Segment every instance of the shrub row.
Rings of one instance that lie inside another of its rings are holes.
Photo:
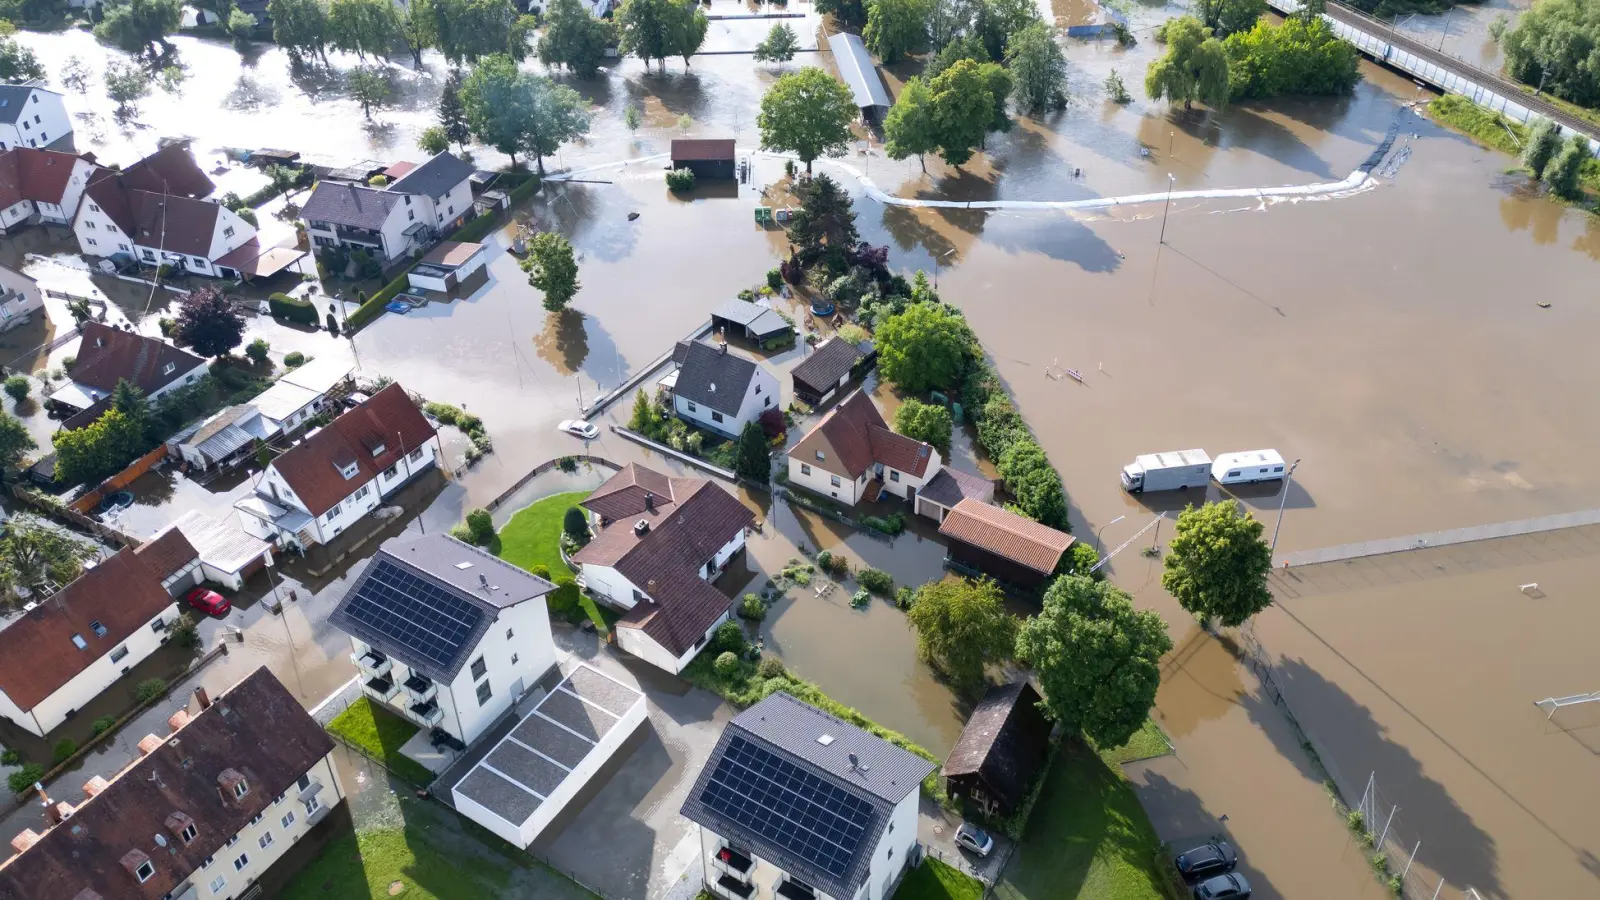
[[[272,293],[268,299],[269,307],[272,317],[314,326],[319,325],[318,312],[314,304],[303,298],[292,297],[283,293]]]
[[[1009,397],[1005,394],[993,369],[979,352],[973,362],[963,384],[962,392],[973,418],[979,442],[991,459],[995,459],[1006,488],[1016,498],[1018,507],[1028,516],[1045,525],[1065,531],[1069,530],[1066,495],[1060,478]]]
[[[409,268],[378,291],[355,311],[348,316],[347,329],[354,333],[382,313],[385,305],[407,289],[409,285],[407,275]]]

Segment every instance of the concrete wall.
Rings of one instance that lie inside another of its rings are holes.
[[[165,642],[168,635],[167,627],[178,617],[178,605],[173,603],[138,628],[122,642],[95,660],[86,668],[26,713],[0,690],[0,713],[31,733],[43,737],[62,723],[69,713],[81,708],[117,681],[133,667],[148,657]],[[39,648],[40,652],[84,652],[69,645],[61,648]],[[113,656],[125,649],[126,653],[113,661]]]

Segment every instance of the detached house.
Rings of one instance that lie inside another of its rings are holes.
[[[598,534],[574,556],[584,588],[613,607],[627,611],[615,626],[620,648],[673,674],[680,672],[707,642],[712,631],[731,616],[732,600],[711,584],[745,545],[745,529],[754,522],[754,514],[735,497],[705,479],[669,477],[635,464],[628,464],[581,503],[590,513]]]
[[[119,329],[95,321],[86,321],[80,327],[81,339],[74,366],[67,372],[68,382],[48,395],[46,403],[68,414],[84,414],[85,421],[75,423],[69,418],[69,425],[87,424],[109,405],[111,397],[120,381],[125,380],[142,390],[148,403],[182,386],[194,383],[206,374],[206,360],[159,339]]]
[[[6,331],[27,321],[32,314],[43,309],[43,296],[36,280],[14,269],[0,266],[0,332]]]
[[[302,549],[330,541],[379,506],[382,500],[436,464],[435,430],[399,384],[392,384],[333,420],[328,426],[307,435],[298,445],[274,459],[262,474],[253,494],[235,503],[246,534]]]
[[[445,534],[411,540],[391,539],[383,544],[330,616],[333,625],[351,636],[365,695],[422,727],[442,731],[462,750],[476,740],[555,664],[556,655],[544,597],[555,588],[551,583]]]
[[[788,452],[788,473],[790,482],[850,506],[877,498],[881,490],[915,503],[918,491],[942,469],[938,451],[928,444],[891,431],[869,396],[859,389],[839,403]]]
[[[315,248],[358,247],[374,253],[385,264],[429,246],[438,235],[454,230],[473,214],[471,184],[472,166],[449,152],[442,152],[420,165],[407,169],[400,177],[383,187],[325,180],[319,181],[300,212]]]
[[[71,147],[72,126],[61,94],[41,87],[38,82],[21,85],[0,85],[0,151],[21,147],[44,149]]]
[[[888,900],[904,872],[921,860],[917,838],[920,783],[936,767],[930,762],[780,691],[731,718],[682,806],[681,814],[700,827],[701,873],[710,896],[727,900],[773,897],[789,900]]]
[[[27,604],[20,616],[0,627],[0,716],[42,738],[155,651],[167,638],[167,628],[178,616],[177,604],[163,584],[165,561],[124,549],[50,595]],[[155,548],[162,555],[168,550],[164,546]]]
[[[175,143],[120,171],[102,169],[93,176],[74,219],[73,229],[84,254],[136,262],[150,266],[167,265],[200,275],[237,279],[242,275],[236,266],[225,264],[224,258],[255,239],[256,228],[218,202],[205,199],[215,187],[196,164],[185,143]]]
[[[217,900],[261,896],[257,881],[344,798],[333,760],[334,741],[275,677],[263,666],[212,700],[203,688],[195,689],[196,712],[183,707],[169,718],[167,735],[148,734],[138,744],[140,757],[110,777],[96,775],[82,785],[82,797],[51,797],[40,792],[43,814],[39,832],[27,827],[10,840],[15,855],[0,863],[0,898],[24,900]]]
[[[753,360],[729,350],[726,343],[712,344],[700,341],[681,341],[675,346],[674,359],[679,366],[663,383],[673,394],[675,415],[689,423],[729,438],[737,438],[747,423],[756,421],[766,409],[781,408],[778,382],[772,374]]]
[[[84,191],[97,167],[85,159],[68,153],[24,147],[15,147],[0,153],[0,234],[7,234],[34,223],[70,225]]]

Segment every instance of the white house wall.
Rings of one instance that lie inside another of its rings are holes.
[[[887,889],[905,864],[917,840],[919,789],[914,789],[897,804],[890,817],[890,822],[871,858],[867,880],[858,896],[863,900],[889,900]]]
[[[82,251],[90,256],[109,257],[119,254],[136,255],[133,237],[126,234],[114,223],[108,214],[91,199],[85,199],[80,205],[73,223],[73,231]]]
[[[95,660],[86,668],[35,706],[29,713],[15,719],[16,723],[33,734],[43,737],[66,720],[68,713],[82,708],[159,648],[168,635],[168,629],[178,614],[178,606],[174,602],[138,628],[121,643]],[[129,652],[113,662],[112,654],[123,647]],[[59,652],[84,652],[68,647],[60,648]],[[13,702],[10,710],[5,710],[9,716],[16,708]]]
[[[315,810],[336,806],[345,796],[331,754],[313,765],[305,774],[313,784],[321,784],[322,788],[306,801],[299,800],[302,790],[295,783],[262,812],[260,820],[241,829],[234,837],[234,843],[216,850],[209,865],[196,869],[187,877],[194,891],[183,895],[198,900],[226,900],[240,896],[312,828],[311,820]],[[235,861],[245,857],[244,864],[236,869]]]
[[[470,178],[459,183],[441,197],[433,199],[436,222],[435,227],[442,231],[453,226],[454,220],[472,211],[472,198]]]
[[[938,473],[942,465],[941,457],[936,449],[930,448],[930,458],[922,477],[915,476],[901,470],[897,470],[885,465],[883,472],[883,490],[905,500],[908,488],[914,488],[920,493],[926,482]],[[898,474],[898,481],[894,478]]]
[[[799,459],[791,455],[788,459],[788,471],[790,482],[825,497],[831,497],[848,506],[854,506],[858,498],[857,488],[864,486],[864,481],[859,480],[853,481],[847,476],[841,474],[837,476],[841,483],[837,486],[833,486],[830,479],[837,474],[823,469],[821,463],[814,460]]]
[[[584,563],[580,568],[587,590],[608,600],[610,604],[623,610],[631,609],[636,602],[633,596],[634,586],[613,567]]]
[[[393,465],[394,475],[386,477],[386,470],[367,482],[351,481],[350,493],[336,505],[315,518],[310,528],[317,543],[326,543],[356,523],[381,504],[382,500],[416,473],[423,471],[435,463],[436,455],[435,442],[430,439],[418,448],[414,448]],[[309,514],[309,509],[293,491],[276,467],[270,464],[255,492],[275,503]],[[241,515],[241,520],[245,522],[247,533],[270,540],[280,533],[263,534],[268,528],[263,525],[251,531],[250,516]]]
[[[0,124],[0,150],[21,146],[45,149],[60,142],[73,132],[62,96],[46,90],[35,89],[23,103],[23,110],[17,117],[15,123]]]
[[[449,687],[454,710],[445,710],[447,725],[453,712],[459,719],[459,739],[470,745],[476,740],[555,664],[555,650],[545,601],[541,598],[522,603],[502,612]],[[482,679],[474,680],[471,675],[471,662],[482,656],[487,669]],[[492,695],[487,703],[480,705],[477,700],[477,687],[487,681]],[[441,692],[440,706],[444,708],[446,700]],[[513,637],[507,638],[508,629]]]

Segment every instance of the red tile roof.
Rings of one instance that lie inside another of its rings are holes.
[[[920,477],[925,474],[932,457],[932,446],[891,431],[868,394],[858,388],[825,415],[788,453],[791,457],[833,473],[856,479],[872,465],[878,463]]]
[[[0,153],[0,208],[7,208],[24,200],[60,204],[77,158],[73,154],[32,148],[17,147]]]
[[[271,462],[312,515],[318,517],[406,455],[433,438],[436,431],[399,384],[391,384]],[[348,480],[340,473],[341,466],[353,461],[358,465],[357,474]]]
[[[174,525],[137,548],[134,553],[157,578],[163,580],[200,558],[198,552],[183,533]]]
[[[284,811],[272,806],[279,795],[295,791],[297,780],[333,750],[333,741],[280,682],[263,666],[232,687],[164,739],[156,739],[148,752],[114,777],[98,794],[79,803],[66,823],[47,830],[30,848],[0,863],[0,898],[11,900],[80,900],[91,897],[157,900],[189,880],[203,885],[218,869],[196,875],[209,856],[219,856],[214,865],[228,871],[234,854],[259,849],[242,845],[224,861],[221,857],[225,843],[258,815]],[[154,861],[154,874],[142,884],[120,862],[135,852]],[[239,773],[249,790],[242,799],[223,791],[225,772]],[[332,784],[324,784],[319,798],[325,807],[339,803]],[[195,825],[195,837],[186,843],[179,832],[189,820]],[[290,798],[285,804],[304,814]]]
[[[209,196],[215,189],[214,183],[200,168],[190,151],[188,141],[179,141],[166,146],[122,170],[121,181],[129,189],[159,194],[168,194],[197,199]]]
[[[1074,541],[1072,536],[1000,507],[967,498],[961,500],[948,514],[939,530],[942,535],[979,548],[1047,575],[1053,573],[1063,554]]]
[[[175,601],[161,585],[161,578],[132,551],[125,549],[89,570],[0,631],[0,688],[22,711],[29,711],[133,634]],[[71,638],[80,634],[87,648],[79,651]],[[107,631],[103,638],[92,628],[96,621]]]
[[[80,326],[82,340],[70,376],[72,380],[108,392],[114,391],[119,381],[126,379],[148,394],[162,388],[204,362],[201,358],[158,339],[114,328],[99,322],[89,321]],[[164,370],[169,363],[175,366],[170,374]]]
[[[86,197],[95,202],[118,227],[140,244],[186,255],[208,258],[221,206],[210,201],[146,191],[128,187],[128,180],[119,173],[104,169],[99,175],[93,178],[85,193]]]

